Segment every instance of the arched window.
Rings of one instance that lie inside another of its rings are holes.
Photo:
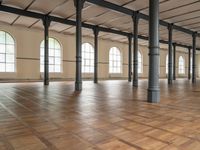
[[[82,46],[82,72],[85,73],[94,73],[94,49],[92,45],[88,43],[83,43]]]
[[[179,74],[184,74],[185,72],[185,64],[184,59],[181,55],[179,58]]]
[[[49,72],[61,72],[61,46],[57,40],[53,38],[49,38]],[[41,43],[40,48],[40,72],[44,72],[44,39]]]
[[[138,73],[142,73],[143,71],[143,64],[142,55],[138,50]]]
[[[4,31],[0,31],[0,72],[15,72],[15,42],[12,36],[8,33]]]
[[[168,54],[166,57],[166,74],[168,74]]]
[[[122,71],[121,57],[120,50],[118,48],[114,47],[113,46],[110,50],[109,55],[109,73],[121,73]]]

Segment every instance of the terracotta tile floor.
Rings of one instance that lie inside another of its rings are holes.
[[[45,150],[49,149],[54,150],[58,149],[69,150],[200,150],[200,81],[194,86],[186,80],[177,80],[172,86],[168,86],[166,80],[161,80],[161,102],[158,104],[151,104],[146,102],[147,88],[147,80],[141,80],[138,89],[132,88],[132,84],[125,81],[102,81],[96,85],[89,81],[83,82],[83,91],[79,93],[74,91],[74,82],[52,82],[49,87],[44,87],[42,83],[0,83],[0,150],[8,149],[9,150]]]

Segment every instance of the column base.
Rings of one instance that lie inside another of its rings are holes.
[[[135,80],[133,82],[133,87],[138,87],[138,82],[139,81]]]
[[[160,90],[157,89],[157,90],[148,89],[148,100],[146,100],[150,103],[159,103],[160,101]]]
[[[192,79],[192,83],[195,84],[196,84],[196,79]]]
[[[97,84],[98,82],[98,80],[94,80],[94,83]]]
[[[174,82],[172,80],[168,80],[168,84],[170,85]]]
[[[44,83],[45,87],[47,85],[49,85],[49,80],[45,80]]]
[[[81,91],[82,89],[82,82],[75,82],[75,91]]]

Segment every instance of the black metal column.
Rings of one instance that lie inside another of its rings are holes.
[[[134,30],[134,47],[133,56],[134,54],[133,59],[134,59],[133,62],[133,85],[134,87],[138,87],[138,30],[139,16],[139,12],[135,12],[134,17],[133,15]]]
[[[169,30],[168,37],[168,84],[172,84],[173,79],[173,75],[172,72],[173,74],[172,70],[173,72],[172,63],[172,59],[173,61],[172,57],[173,59],[172,46],[172,38],[173,24],[169,24],[168,27],[168,32]]]
[[[173,43],[173,80],[176,80],[176,43]]]
[[[128,38],[129,45],[128,46],[128,81],[131,82],[132,78],[132,35],[129,35]]]
[[[193,53],[192,53],[193,55],[192,62],[193,60],[192,64],[193,62],[192,67],[192,83],[196,83],[196,40],[197,34],[195,31],[192,36],[193,38]]]
[[[94,32],[94,83],[98,83],[98,38],[99,30],[97,25],[93,30]]]
[[[75,86],[75,90],[77,91],[81,91],[82,89],[82,9],[84,4],[84,0],[74,0],[74,4],[76,8],[76,73]]]
[[[159,45],[159,0],[149,0],[149,17],[150,15],[149,24],[149,71],[148,90],[148,102],[155,103],[159,102],[160,100],[160,95],[159,76],[159,48],[160,50]]]
[[[50,22],[51,22],[48,16],[45,16],[43,20],[44,30],[44,85],[49,85],[49,30]]]
[[[188,80],[192,79],[191,78],[191,48],[189,46],[188,51]]]

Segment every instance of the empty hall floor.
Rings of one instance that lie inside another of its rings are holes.
[[[55,150],[59,149],[68,150],[200,150],[200,81],[195,86],[186,80],[176,80],[172,86],[167,86],[167,80],[161,80],[161,102],[158,104],[151,104],[146,102],[147,92],[147,80],[140,80],[138,89],[132,88],[132,84],[125,81],[100,81],[99,84],[95,84],[91,81],[87,81],[83,82],[83,90],[79,93],[74,91],[74,82],[53,82],[47,87],[43,86],[43,83],[0,83],[0,150],[8,149],[9,150]]]

